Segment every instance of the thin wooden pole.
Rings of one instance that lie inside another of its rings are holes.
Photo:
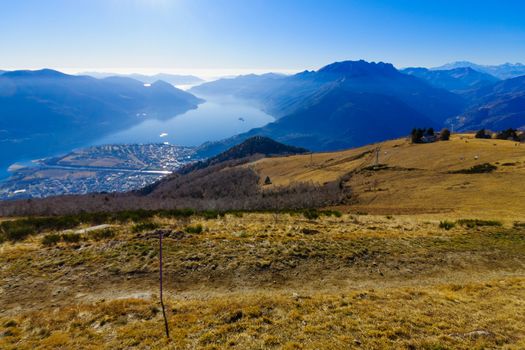
[[[165,327],[166,336],[169,341],[169,338],[170,340],[168,323],[163,300],[163,262],[162,251],[163,251],[162,247],[163,231],[159,229],[159,266],[160,266],[159,270],[160,292],[160,301],[162,309]]]

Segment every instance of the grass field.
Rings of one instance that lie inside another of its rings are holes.
[[[117,215],[103,226],[95,219],[40,220],[39,233],[29,232],[35,223],[6,226],[17,230],[0,247],[0,349],[434,349],[525,349],[525,146],[508,141],[473,139],[471,135],[454,135],[451,141],[414,146],[403,139],[341,152],[264,159],[245,165],[256,169],[263,181],[269,175],[273,187],[302,181],[322,183],[345,177],[344,185],[352,190],[352,202],[330,209],[342,211],[317,217],[316,213],[231,213],[223,216],[205,215]],[[158,228],[165,232],[164,248],[165,296],[171,339],[166,341],[158,294]],[[380,145],[379,166],[375,167],[374,150]]]
[[[158,240],[155,234],[131,223],[112,226],[112,235],[83,230],[79,241],[46,246],[42,242],[47,233],[29,237],[25,241],[0,245],[0,267],[2,309],[0,316],[0,349],[90,348],[97,349],[161,348],[314,349],[362,348],[367,349],[469,349],[496,348],[519,349],[525,347],[525,264],[525,226],[519,223],[490,223],[470,221],[458,223],[450,229],[440,228],[440,221],[416,216],[344,215],[309,220],[300,215],[278,214],[243,214],[208,220],[196,217],[179,220],[155,218],[151,222],[167,231],[164,249],[168,315],[172,339],[168,344],[163,336],[163,325],[158,299]],[[200,224],[203,232],[193,233]]]
[[[341,152],[263,159],[245,166],[254,167],[264,180],[269,175],[274,186],[303,181],[322,183],[335,180],[347,174],[351,175],[346,183],[353,191],[355,203],[349,209],[355,211],[384,214],[446,213],[458,217],[468,215],[514,219],[520,217],[525,218],[525,144],[502,140],[476,139],[470,134],[460,134],[452,136],[450,141],[427,144],[412,144],[405,140],[394,140]],[[483,163],[488,163],[498,167],[494,172],[481,174],[453,174],[452,172],[469,168]],[[367,169],[376,163],[375,150],[380,147],[379,163],[384,165],[377,170]]]

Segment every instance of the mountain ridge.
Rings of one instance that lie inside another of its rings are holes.
[[[415,67],[413,68],[406,68],[400,71],[403,73],[417,77],[438,88],[445,89],[452,92],[460,94],[470,90],[474,90],[494,83],[499,81],[499,79],[489,74],[478,71],[470,67],[464,67],[447,70],[432,70],[420,67]]]
[[[490,74],[500,79],[505,79],[514,78],[520,76],[525,75],[525,65],[521,63],[506,63],[498,65],[482,65],[478,64],[468,61],[459,61],[455,62],[452,62],[439,67],[431,68],[431,70],[449,70],[451,69],[468,67],[478,71]]]
[[[318,151],[325,150],[334,150],[362,145],[371,142],[402,136],[414,127],[421,125],[439,128],[446,119],[445,116],[452,117],[459,114],[463,110],[465,101],[459,96],[444,90],[433,87],[421,79],[401,73],[390,64],[381,62],[368,62],[361,60],[337,62],[323,67],[316,71],[305,71],[294,75],[271,79],[254,76],[240,78],[240,84],[236,85],[236,79],[221,80],[196,87],[190,91],[209,93],[215,91],[224,92],[225,85],[231,94],[252,99],[258,95],[257,103],[265,110],[278,118],[275,122],[223,141],[204,145],[200,149],[202,155],[210,156],[252,136],[259,135],[270,137],[281,142]]]

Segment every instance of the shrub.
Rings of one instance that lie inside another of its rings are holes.
[[[516,228],[525,228],[525,222],[514,222],[513,227]]]
[[[319,212],[320,215],[329,216],[341,217],[342,215],[343,214],[339,211],[335,210],[323,210]]]
[[[472,166],[471,168],[458,170],[448,172],[451,174],[473,174],[488,173],[492,172],[497,169],[497,166],[493,165],[489,163],[482,163],[484,164],[480,164]]]
[[[308,209],[303,212],[304,217],[310,220],[315,220],[319,218],[319,212],[315,209]]]
[[[42,240],[42,244],[46,246],[50,246],[55,245],[59,242],[61,238],[60,235],[53,233],[54,234],[49,234],[44,236]]]
[[[64,233],[61,238],[62,238],[63,241],[67,243],[77,243],[80,241],[81,237],[81,235],[77,233]]]
[[[31,225],[27,225],[23,223],[19,223],[18,220],[16,221],[3,222],[0,228],[0,232],[2,232],[2,235],[5,240],[15,241],[19,241],[24,239],[29,235],[34,233],[34,229]]]
[[[434,129],[432,128],[426,128],[420,129],[422,128],[414,128],[411,133],[411,142],[414,143],[422,143],[423,141],[423,137],[426,136],[434,136]]]
[[[192,234],[199,234],[203,232],[203,226],[200,224],[196,224],[198,225],[190,226],[185,227],[184,231],[187,233]]]
[[[134,225],[132,228],[132,232],[136,233],[150,230],[154,230],[160,227],[159,226],[159,225],[155,223],[151,222],[142,222],[144,223],[139,223]]]
[[[455,227],[455,224],[456,223],[445,220],[446,221],[441,221],[439,224],[439,228],[447,230],[449,230]]]
[[[17,241],[25,239],[28,235],[39,233],[48,230],[59,230],[70,229],[77,226],[80,222],[77,218],[70,216],[66,216],[62,217],[54,217],[34,218],[16,219],[18,220],[7,221],[0,223],[0,233],[6,240]]]
[[[113,238],[115,236],[115,232],[113,229],[109,228],[94,231],[91,231],[89,234],[90,238],[94,240],[99,241],[105,239]]]
[[[223,215],[225,214],[215,210],[205,210],[207,211],[202,211],[199,215],[208,220],[211,219],[216,219],[221,216],[225,216]]]
[[[491,134],[487,133],[485,129],[480,129],[482,130],[477,131],[475,135],[475,138],[484,139],[489,139],[491,138]]]
[[[496,138],[499,139],[503,140],[520,141],[520,138],[518,134],[516,129],[509,128],[509,129],[504,130],[497,133]]]
[[[469,219],[468,219],[461,219],[457,221],[457,223],[463,226],[465,226],[469,228],[473,228],[483,226],[502,226],[502,224],[500,221],[492,220]]]

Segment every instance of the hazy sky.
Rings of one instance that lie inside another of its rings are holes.
[[[252,71],[292,71],[316,68],[336,60],[361,59],[390,62],[398,66],[436,66],[450,61],[469,60],[485,64],[525,61],[525,2],[509,0],[490,1],[404,0],[121,0],[0,0],[0,69],[12,69],[49,67],[69,71],[81,70],[159,72],[221,72],[225,74]]]

